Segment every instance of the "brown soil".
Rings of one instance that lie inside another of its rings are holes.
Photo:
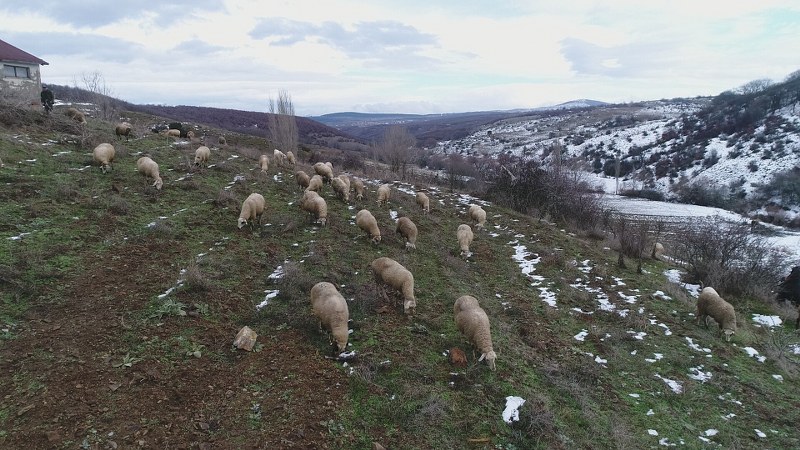
[[[2,441],[3,448],[78,448],[85,443],[91,448],[240,448],[336,448],[325,422],[337,418],[337,409],[347,403],[348,380],[343,371],[320,354],[303,333],[295,330],[275,330],[268,336],[259,336],[260,352],[247,352],[231,347],[238,328],[190,314],[184,317],[165,317],[161,320],[143,320],[141,315],[151,297],[163,289],[163,274],[177,272],[170,262],[181,256],[180,245],[130,243],[83,265],[89,269],[48,288],[14,330],[16,337],[3,343],[0,365],[0,386],[8,433]],[[230,292],[212,288],[202,293],[202,299],[219,313],[238,312],[250,305]],[[188,354],[174,339],[189,327],[195,331],[190,340],[203,346],[200,359]],[[128,367],[121,365],[127,350],[135,347],[152,349]],[[177,299],[191,305],[191,299]]]

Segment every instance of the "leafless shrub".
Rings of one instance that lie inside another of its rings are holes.
[[[185,274],[185,285],[188,290],[193,291],[204,291],[209,289],[210,285],[209,280],[205,277],[196,261],[192,260],[187,266]]]
[[[750,295],[763,299],[771,297],[771,292],[781,278],[784,265],[789,258],[784,252],[774,247],[763,237],[752,233],[749,224],[728,222],[719,217],[714,217],[695,221],[684,225],[675,233],[682,237],[672,244],[674,257],[686,267],[689,282],[695,282],[714,287],[722,295]]]
[[[278,98],[274,99],[270,98],[268,104],[268,127],[272,142],[283,152],[291,151],[296,153],[298,146],[299,138],[293,103],[290,94],[286,90],[281,90],[278,94]]]
[[[486,168],[484,178],[489,185],[487,196],[492,200],[516,210],[527,214],[537,209],[542,217],[549,216],[558,221],[573,225],[579,229],[592,229],[602,222],[603,212],[598,195],[592,192],[589,185],[578,171],[567,170],[559,167],[547,167],[536,161],[504,156],[500,158],[490,167]]]
[[[149,234],[160,238],[169,239],[174,238],[175,232],[173,225],[169,221],[163,220],[165,221],[160,220],[152,223],[148,225],[147,229]]]
[[[123,198],[118,195],[113,195],[108,198],[107,203],[108,203],[107,207],[109,211],[116,215],[127,215],[130,209],[129,203]]]
[[[234,209],[239,207],[239,202],[234,194],[228,190],[222,189],[218,193],[217,197],[214,201],[214,205],[219,208],[230,208]]]

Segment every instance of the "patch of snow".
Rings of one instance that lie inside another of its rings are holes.
[[[766,359],[766,357],[764,356],[760,356],[759,352],[755,349],[751,347],[744,347],[743,350],[748,353],[749,356],[756,358],[759,362],[763,363]]]
[[[670,389],[675,393],[678,394],[682,393],[682,386],[680,382],[666,378],[658,374],[655,374],[655,377],[660,379],[665,382]]]
[[[712,373],[703,371],[704,365],[699,366],[690,368],[689,371],[689,378],[699,381],[702,383],[704,383],[712,378]]]
[[[704,434],[709,437],[712,437],[718,434],[719,432],[718,430],[714,429],[709,429],[705,431]]]
[[[639,340],[643,340],[647,333],[643,332],[637,332],[629,330],[630,331],[627,331],[628,334],[632,334],[634,339]]]
[[[636,393],[629,393],[628,395],[633,398],[640,398],[640,394]]]
[[[779,374],[773,374],[772,377],[776,380],[780,382],[783,382],[783,376]]]
[[[652,429],[648,429],[648,434],[652,436],[658,436],[658,432],[656,430]]]
[[[753,314],[753,320],[755,323],[770,327],[776,327],[782,325],[782,319],[778,316],[769,316],[758,314]]]
[[[766,438],[767,436],[765,433],[758,429],[754,429],[754,430],[756,434],[759,438]]]
[[[584,329],[581,332],[574,336],[575,339],[579,341],[584,341],[586,336],[588,336],[588,331]]]
[[[256,306],[256,309],[260,309],[268,305],[272,299],[276,297],[279,293],[281,291],[277,290],[266,290],[264,291],[266,295],[263,301]]]
[[[699,352],[711,353],[711,351],[709,348],[705,348],[701,347],[693,342],[692,338],[688,337],[684,337],[688,343],[687,345],[692,349]]]
[[[519,421],[519,409],[526,401],[520,397],[514,396],[506,396],[506,406],[502,414],[503,420],[507,423],[512,423],[512,421]]]
[[[556,298],[556,294],[545,287],[539,287],[541,300],[550,306],[550,307],[557,308]]]

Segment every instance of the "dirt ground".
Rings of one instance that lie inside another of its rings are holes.
[[[319,353],[302,334],[292,329],[276,330],[272,336],[259,336],[260,352],[247,352],[231,347],[236,331],[199,317],[165,317],[160,325],[137,320],[152,294],[163,288],[160,273],[175,271],[168,265],[181,253],[178,245],[131,243],[117,252],[102,254],[84,267],[92,267],[72,279],[64,279],[41,294],[45,304],[34,305],[14,330],[16,337],[5,342],[0,363],[0,390],[3,394],[8,434],[0,442],[2,448],[168,448],[172,449],[279,448],[337,448],[326,425],[337,418],[337,408],[347,402],[348,380],[341,370],[322,357],[311,358],[307,355]],[[174,337],[189,325],[196,330],[192,340],[204,344],[206,355],[174,357]],[[217,310],[239,302],[227,292],[213,288],[202,297]],[[135,346],[153,351],[126,367],[125,351]]]

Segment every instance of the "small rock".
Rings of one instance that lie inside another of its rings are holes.
[[[18,410],[16,414],[19,417],[23,415],[29,411],[34,408],[34,404],[30,404],[30,405],[25,406]]]
[[[373,442],[372,449],[373,450],[387,450],[382,445],[376,442]]]
[[[450,351],[450,361],[454,366],[463,368],[467,366],[467,359],[464,351],[459,348],[452,348]]]
[[[252,350],[255,344],[257,337],[257,333],[246,325],[241,329],[240,329],[234,341],[233,345],[240,349],[248,351]]]

